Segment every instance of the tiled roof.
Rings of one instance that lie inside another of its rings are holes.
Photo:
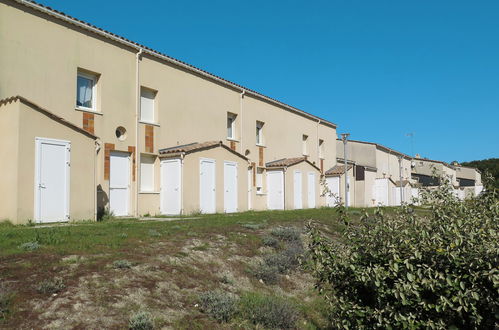
[[[179,154],[186,154],[194,152],[213,148],[220,147],[224,148],[242,158],[247,160],[248,158],[237,152],[231,149],[227,146],[221,141],[210,141],[201,143],[197,142],[188,144],[186,144],[167,148],[159,149],[159,156],[171,156]]]
[[[12,0],[19,4],[47,14],[100,35],[104,37],[115,41],[137,50],[141,50],[145,53],[177,65],[185,69],[201,75],[238,90],[262,99],[266,101],[282,107],[288,110],[309,118],[315,120],[319,121],[324,124],[336,128],[337,125],[329,121],[313,115],[307,112],[294,107],[250,89],[230,81],[184,62],[145,46],[83,21],[49,7],[33,1],[27,0]]]
[[[270,162],[266,163],[266,167],[286,167],[294,165],[307,160],[307,158],[305,157],[297,157],[293,158],[285,158]]]
[[[45,115],[55,121],[59,122],[59,123],[68,127],[82,134],[97,141],[98,137],[88,132],[82,128],[75,125],[61,117],[58,116],[46,109],[21,96],[17,95],[19,96],[14,96],[0,100],[0,106],[10,103],[19,101],[27,105],[31,108]]]
[[[337,165],[333,167],[325,172],[325,175],[332,176],[338,176],[344,174],[345,170],[343,169],[345,168],[344,165]],[[352,167],[352,165],[348,165],[347,170],[347,171],[351,169]]]

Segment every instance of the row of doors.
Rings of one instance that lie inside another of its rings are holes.
[[[267,171],[267,206],[269,210],[283,210],[285,206],[284,189],[285,191],[284,182],[284,172],[280,170]],[[293,191],[294,209],[303,209],[303,196],[302,171],[295,171],[293,175]],[[316,208],[316,180],[315,173],[309,172],[307,175],[307,200],[309,208]]]
[[[182,165],[180,159],[172,159],[161,161],[161,196],[160,209],[162,214],[169,214],[173,215],[181,213],[182,205],[182,193],[181,189],[182,185],[181,181],[182,175]],[[216,161],[212,159],[204,159],[200,159],[199,176],[199,211],[202,213],[216,213]],[[223,173],[224,173],[224,212],[231,213],[238,211],[238,170],[237,163],[225,161]]]

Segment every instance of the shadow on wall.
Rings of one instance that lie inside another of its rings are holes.
[[[106,208],[107,208],[109,203],[109,199],[107,194],[103,189],[100,183],[97,187],[97,221],[103,220],[102,219],[106,212]]]

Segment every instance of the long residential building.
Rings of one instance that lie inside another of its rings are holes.
[[[0,153],[4,159],[0,164],[0,219],[9,219],[15,223],[94,219],[107,208],[117,216],[229,212],[256,210],[317,207],[325,205],[325,199],[321,194],[320,175],[337,164],[335,124],[109,32],[35,2],[16,0],[0,0]]]

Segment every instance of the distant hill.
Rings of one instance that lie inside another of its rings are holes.
[[[499,187],[499,158],[489,158],[491,159],[477,160],[466,162],[461,163],[459,164],[463,166],[474,167],[478,169],[482,172],[482,175],[487,171],[491,173],[495,179],[495,185],[498,189]]]

